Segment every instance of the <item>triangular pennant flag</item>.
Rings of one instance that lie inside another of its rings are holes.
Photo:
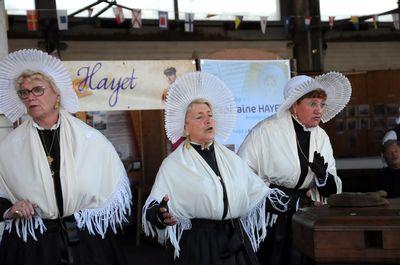
[[[305,19],[305,27],[308,28],[309,28],[310,25],[312,20],[312,16],[306,16]]]
[[[168,12],[164,11],[159,11],[159,27],[162,29],[168,29]]]
[[[330,29],[333,29],[334,24],[335,16],[329,16],[329,23]]]
[[[283,17],[284,23],[284,29],[286,34],[290,32],[289,31],[291,23],[291,18],[293,17],[289,16],[285,16]]]
[[[372,15],[373,25],[376,30],[378,27],[378,19],[379,19],[378,15],[374,15],[373,17]]]
[[[266,30],[268,17],[266,16],[261,16],[260,19],[260,23],[261,29],[263,34],[265,34]]]
[[[68,19],[67,10],[57,10],[57,16],[58,26],[59,30],[68,30]]]
[[[207,13],[206,18],[210,18],[216,16],[216,14],[208,14]]]
[[[36,10],[27,10],[27,23],[28,31],[37,31],[39,26],[38,23],[38,11]]]
[[[238,28],[241,23],[243,19],[243,16],[235,16],[235,29],[239,29]]]
[[[138,29],[142,27],[142,25],[141,10],[139,9],[133,9],[132,12],[132,26],[133,28],[137,28]]]
[[[358,30],[359,30],[359,17],[357,16],[351,16],[351,21],[353,24],[355,29]]]
[[[395,29],[398,30],[400,29],[399,17],[399,13],[393,13],[392,16]]]
[[[93,8],[89,7],[91,8],[87,8],[88,13],[88,17],[92,17],[91,16],[93,12]]]
[[[7,10],[4,10],[5,12],[4,11],[5,15],[5,19],[6,27],[6,31],[9,31],[9,18],[7,12]]]
[[[185,13],[185,32],[193,32],[194,28],[193,22],[194,18],[194,13]]]
[[[123,23],[125,19],[124,17],[123,8],[119,6],[115,6],[114,8],[113,6],[113,10],[115,17],[116,23],[119,24]]]

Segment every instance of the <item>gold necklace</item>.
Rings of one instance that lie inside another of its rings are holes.
[[[52,177],[54,177],[54,171],[52,169],[52,164],[54,160],[54,158],[50,155],[51,153],[55,138],[55,137],[57,133],[57,128],[53,134],[53,135],[50,147],[48,151],[47,151],[45,138],[44,137],[43,132],[42,130],[38,130],[40,131],[43,142],[44,149],[46,154],[48,164],[50,168]]]

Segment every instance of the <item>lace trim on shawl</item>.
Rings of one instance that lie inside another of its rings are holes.
[[[281,212],[286,212],[288,209],[289,198],[285,193],[278,189],[271,189],[259,203],[251,210],[245,215],[240,218],[241,223],[248,237],[254,251],[257,251],[261,242],[265,239],[267,235],[267,231],[268,227],[272,227],[272,225],[276,222],[277,218],[277,214],[266,213],[266,208],[265,210],[267,200],[269,200],[273,208]],[[281,200],[285,197],[285,201]]]
[[[175,258],[179,257],[180,248],[179,243],[183,233],[186,230],[191,230],[192,226],[190,219],[184,218],[177,218],[178,224],[172,226],[168,226],[164,229],[159,229],[153,226],[146,218],[146,213],[152,201],[157,201],[156,199],[149,197],[144,206],[142,212],[142,228],[146,236],[157,237],[158,243],[165,245],[169,239],[174,248],[174,256]]]
[[[94,209],[85,209],[73,214],[77,223],[77,227],[81,229],[88,228],[89,234],[97,234],[101,235],[103,239],[108,228],[110,226],[114,233],[117,233],[116,226],[118,223],[122,227],[122,223],[128,221],[125,216],[126,214],[130,215],[130,208],[132,196],[130,188],[129,179],[125,176],[123,176],[116,190],[109,200],[105,202],[103,207]],[[42,235],[46,230],[46,228],[41,217],[36,215],[29,219],[25,219],[17,218],[18,219],[5,220],[6,225],[4,229],[11,233],[13,226],[16,230],[16,234],[26,242],[29,236],[30,236],[37,241],[35,230],[39,230]]]

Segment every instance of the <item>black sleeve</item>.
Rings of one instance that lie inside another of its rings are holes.
[[[337,192],[337,188],[335,180],[333,175],[329,173],[328,172],[327,180],[325,185],[320,187],[317,186],[318,191],[320,194],[322,196],[327,198],[331,194],[336,194]],[[316,181],[318,181],[317,179]]]
[[[146,212],[146,219],[153,225],[159,229],[164,229],[168,226],[162,222],[159,217],[159,203],[156,201],[152,201],[149,206]]]
[[[12,207],[12,203],[7,199],[0,197],[0,222],[4,221],[4,217],[3,219],[4,214],[8,209]]]

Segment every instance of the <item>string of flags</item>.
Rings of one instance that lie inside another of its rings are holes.
[[[37,31],[39,28],[39,10],[27,10],[26,13],[27,25],[28,31]],[[131,28],[138,29],[142,28],[142,9],[131,9]],[[68,30],[68,17],[67,10],[56,10],[58,26],[59,30]],[[116,24],[119,25],[125,22],[124,11],[124,7],[116,5],[112,9]],[[194,32],[194,21],[195,13],[185,13],[184,28],[185,32]],[[159,29],[168,30],[168,11],[158,11],[158,15]],[[285,33],[289,33],[292,26],[292,19],[299,16],[284,16],[282,19]],[[266,34],[268,18],[267,16],[260,16],[260,29],[262,34]],[[355,30],[359,30],[360,20],[358,16],[351,16],[349,20],[353,25]],[[393,13],[392,16],[395,30],[400,30],[399,15],[398,13]],[[234,27],[237,31],[243,22],[243,16],[236,15],[234,21]],[[315,16],[304,16],[304,25],[306,29],[309,29]],[[378,28],[379,16],[377,15],[372,15],[372,22],[373,26],[376,30]],[[329,16],[328,24],[331,31],[334,27],[335,21],[335,16]],[[90,19],[93,13],[93,8],[87,8],[87,15]],[[219,14],[207,14],[206,18],[211,18],[216,16]]]

